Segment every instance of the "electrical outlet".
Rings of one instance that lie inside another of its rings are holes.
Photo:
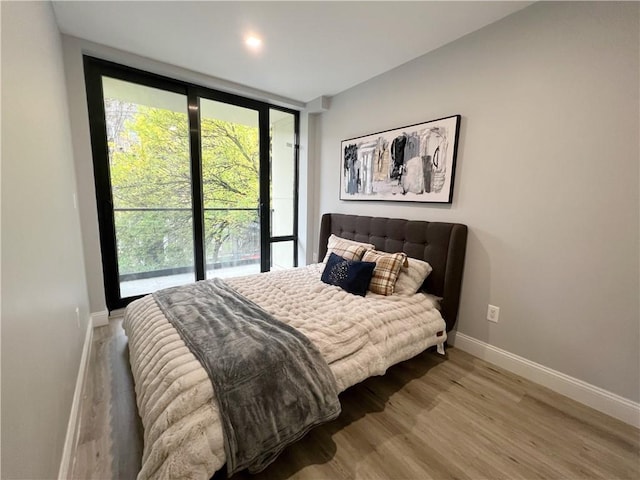
[[[76,307],[75,310],[77,323],[77,327],[80,328],[80,316],[79,307]]]
[[[487,316],[487,320],[492,321],[490,322],[498,323],[499,317],[499,311],[500,311],[499,307],[490,304],[488,305]]]

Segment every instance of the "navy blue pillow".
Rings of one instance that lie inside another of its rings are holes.
[[[367,262],[347,260],[334,253],[331,253],[322,275],[321,280],[326,283],[338,286],[350,293],[362,296],[365,296],[372,278],[376,262]]]

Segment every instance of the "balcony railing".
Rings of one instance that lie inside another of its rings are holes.
[[[181,207],[143,207],[139,208],[114,208],[114,214],[118,244],[119,278],[121,283],[130,281],[187,274],[194,274],[193,255],[192,209]],[[205,224],[205,253],[208,271],[212,271],[259,264],[260,254],[259,208],[204,208]]]

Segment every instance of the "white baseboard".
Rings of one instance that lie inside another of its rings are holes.
[[[496,365],[595,409],[618,419],[637,428],[640,428],[640,404],[583,381],[554,370],[461,333],[455,333],[449,337],[450,343],[457,348]]]
[[[88,370],[94,328],[93,321],[93,316],[92,314],[87,325],[87,329],[75,387],[65,440],[58,476],[58,480],[63,480],[69,478],[73,460],[71,456],[76,447],[79,433],[80,407],[83,391]]]
[[[107,326],[109,323],[109,313],[108,309],[103,311],[91,313],[91,318],[93,323],[93,327],[95,328],[103,326]]]

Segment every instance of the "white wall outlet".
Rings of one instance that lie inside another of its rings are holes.
[[[498,323],[499,317],[499,311],[500,311],[499,307],[490,304],[488,305],[487,316],[487,320],[492,321],[490,322]]]
[[[75,210],[79,209],[78,208],[77,195],[75,192],[72,194],[73,198],[73,205]]]
[[[76,307],[75,310],[77,323],[77,327],[80,328],[80,314],[79,307]]]

